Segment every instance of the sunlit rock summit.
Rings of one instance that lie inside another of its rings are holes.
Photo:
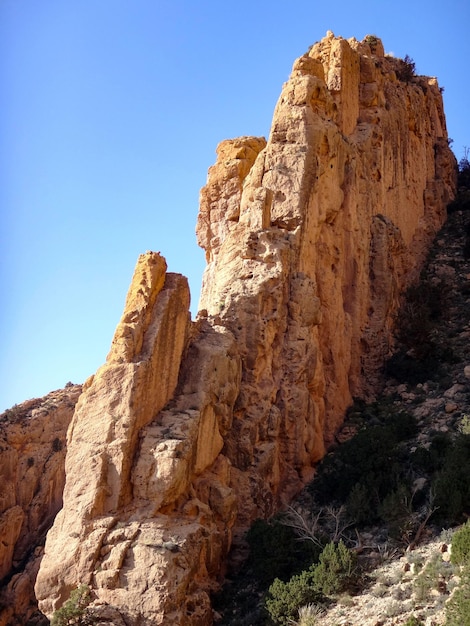
[[[455,192],[455,159],[449,148],[441,93],[436,79],[414,75],[408,62],[384,55],[382,43],[377,37],[345,40],[330,33],[295,62],[275,109],[269,140],[248,136],[222,142],[202,193],[196,233],[207,259],[197,321],[190,321],[188,284],[184,276],[168,273],[164,259],[152,251],[140,257],[107,361],[84,386],[68,430],[63,505],[49,531],[35,589],[41,611],[50,616],[80,583],[90,586],[93,610],[104,624],[212,625],[210,594],[220,581],[229,549],[254,519],[271,515],[291,500],[313,475],[315,465],[325,453],[354,397],[372,397],[381,387],[380,369],[391,348],[391,332],[401,293],[418,274],[433,237],[445,220],[447,204]]]

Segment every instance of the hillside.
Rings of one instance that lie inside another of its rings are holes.
[[[318,469],[318,475],[286,513],[278,517],[284,530],[279,534],[278,522],[272,522],[248,536],[253,551],[242,569],[235,567],[216,599],[217,623],[225,626],[281,623],[270,620],[266,606],[267,590],[275,575],[287,581],[294,572],[306,567],[315,557],[311,553],[312,537],[323,542],[340,539],[358,555],[358,574],[354,584],[329,598],[319,598],[298,626],[346,626],[437,625],[446,623],[446,607],[454,591],[462,586],[461,569],[450,561],[452,534],[470,513],[470,456],[470,256],[468,252],[469,213],[459,210],[451,213],[435,240],[417,286],[411,289],[401,308],[397,325],[406,344],[398,344],[397,356],[385,368],[386,385],[383,393],[371,404],[357,403],[353,406],[332,450]],[[382,472],[385,482],[393,471],[397,477],[382,495],[379,510],[366,498],[356,502],[351,493],[359,494],[358,485],[365,485],[372,490],[384,488],[376,476]],[[400,424],[401,433],[397,457],[381,448],[381,427]],[[375,453],[382,455],[372,466],[377,473],[373,481],[364,473]],[[468,208],[468,191],[461,189],[460,201],[453,206]],[[347,465],[355,450],[364,455],[356,461],[360,468]],[[260,532],[265,532],[264,546],[256,545]],[[468,614],[452,624],[467,624]],[[369,445],[369,461],[366,457],[364,441]],[[400,471],[392,467],[396,459],[401,465]],[[277,543],[275,548],[269,542],[269,534]],[[343,486],[337,486],[343,471]]]

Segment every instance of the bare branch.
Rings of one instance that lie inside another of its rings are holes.
[[[311,515],[289,505],[285,514],[282,519],[283,524],[293,529],[300,540],[305,540],[313,542],[318,548],[323,548],[323,543],[319,537],[321,534],[320,523],[320,519],[322,515],[322,509],[315,515]]]
[[[336,508],[329,506],[325,508],[328,516],[332,521],[334,525],[332,528],[331,523],[328,528],[331,541],[335,543],[339,542],[341,538],[344,538],[344,531],[353,524],[350,522],[348,523],[345,519],[345,507],[343,506]]]
[[[324,545],[323,537],[328,537],[330,541],[337,543],[344,537],[344,531],[352,524],[345,521],[345,507],[336,508],[329,506],[321,509],[315,513],[303,511],[302,509],[289,506],[283,518],[282,523],[294,530],[300,540],[305,540],[313,542],[318,547],[323,549]]]
[[[413,550],[418,544],[421,538],[421,536],[429,520],[433,514],[437,511],[439,507],[432,507],[432,497],[429,504],[426,508],[426,515],[424,519],[419,526],[415,534],[413,539],[408,546],[409,550]]]

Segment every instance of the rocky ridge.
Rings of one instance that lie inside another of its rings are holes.
[[[445,364],[441,372],[431,380],[416,384],[399,384],[390,378],[384,390],[385,397],[393,398],[397,411],[401,408],[413,414],[418,419],[419,433],[409,444],[411,448],[418,445],[427,447],[435,433],[457,434],[470,414],[470,262],[465,248],[470,219],[466,213],[458,212],[451,215],[437,237],[432,249],[425,276],[431,280],[444,280],[449,291],[450,305],[442,322],[436,329],[436,340],[452,352],[454,358]],[[359,623],[369,626],[390,626],[404,623],[413,615],[427,626],[445,625],[445,605],[459,584],[459,568],[451,565],[449,558],[452,529],[443,531],[431,521],[420,543],[415,549],[405,550],[375,541],[376,557],[384,562],[374,570],[371,587],[348,601],[344,599],[332,610],[323,615],[316,623],[323,626],[355,626]],[[374,542],[377,538],[373,532],[366,540]]]
[[[442,527],[431,517],[415,542],[415,533],[403,540],[391,538],[387,526],[371,526],[360,533],[358,546],[360,564],[368,574],[357,592],[340,594],[331,605],[319,606],[311,612],[316,615],[314,623],[319,626],[396,626],[413,617],[425,626],[443,626],[446,622],[446,604],[460,584],[460,568],[450,562],[451,542],[454,529]],[[404,411],[415,416],[419,428],[417,434],[407,441],[408,455],[419,447],[428,448],[435,437],[440,434],[455,436],[467,428],[470,410],[470,257],[466,251],[470,214],[460,211],[450,215],[434,242],[422,275],[423,280],[446,285],[448,304],[443,318],[433,331],[435,341],[453,356],[440,364],[439,370],[431,371],[431,378],[420,383],[398,382],[393,378],[386,379],[382,395],[377,395],[376,402],[392,403],[396,412]],[[250,573],[234,569],[218,597],[223,608],[217,614],[216,624],[227,626],[244,623],[261,624],[266,622],[255,609],[263,597]],[[348,440],[355,434],[358,424],[353,415],[337,433],[335,446]],[[311,495],[301,494],[299,500],[292,503],[294,507],[309,508]],[[310,488],[314,494],[314,482]],[[233,599],[224,604],[224,599]]]
[[[93,594],[93,611],[102,624],[212,624],[209,593],[218,584],[229,548],[254,518],[268,516],[293,497],[312,476],[314,467],[335,435],[353,396],[366,397],[378,391],[378,368],[391,347],[391,329],[402,291],[417,275],[432,239],[445,218],[445,207],[455,191],[455,160],[448,146],[441,94],[436,79],[403,75],[403,61],[385,56],[381,42],[376,37],[347,41],[329,34],[294,63],[293,72],[278,101],[269,140],[249,137],[223,142],[202,194],[197,236],[208,257],[198,320],[190,323],[188,282],[181,276],[167,273],[163,257],[150,252],[140,258],[106,364],[85,384],[68,431],[63,507],[49,532],[35,588],[41,610],[50,616],[79,584],[88,584]]]

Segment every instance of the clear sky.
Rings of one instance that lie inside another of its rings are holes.
[[[204,258],[194,234],[200,188],[205,184],[208,167],[214,162],[216,145],[222,140],[242,135],[268,135],[274,106],[295,59],[329,31],[346,38],[375,34],[382,38],[386,51],[415,59],[417,73],[437,76],[443,88],[449,133],[458,159],[470,144],[468,43],[470,34],[470,4],[468,0],[324,1],[239,0],[233,3],[210,0],[0,0],[0,291],[0,410],[64,386],[68,381],[82,382],[105,361],[114,329],[119,320],[137,257],[148,249],[162,252],[171,270],[189,277],[192,296],[192,313],[196,313]]]

